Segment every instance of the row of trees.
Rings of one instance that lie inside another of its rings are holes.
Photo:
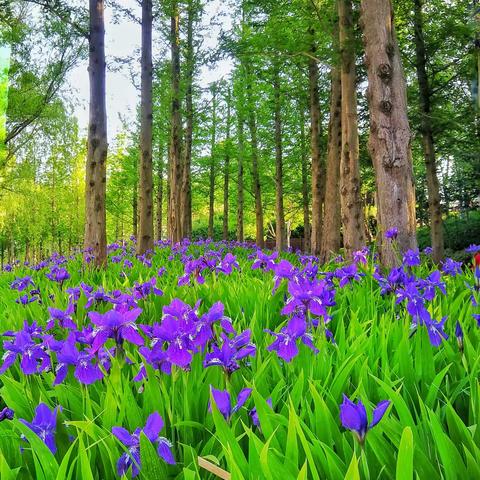
[[[91,97],[87,155],[85,245],[93,249],[98,264],[105,262],[107,229],[116,235],[138,234],[138,253],[146,252],[163,233],[173,242],[192,235],[193,226],[208,220],[204,234],[214,237],[216,224],[221,220],[221,237],[228,238],[233,230],[240,241],[254,229],[256,243],[262,247],[266,235],[274,230],[277,249],[285,249],[289,227],[302,224],[306,247],[324,259],[343,245],[349,255],[378,233],[380,243],[385,229],[399,228],[398,242],[402,249],[415,247],[416,205],[420,222],[430,222],[435,260],[443,258],[442,219],[446,209],[472,207],[478,194],[478,120],[468,87],[476,76],[478,50],[473,42],[475,22],[464,22],[472,16],[463,4],[413,0],[398,5],[395,20],[390,2],[365,0],[359,5],[349,0],[319,3],[300,0],[285,2],[232,1],[233,28],[222,33],[218,52],[207,52],[201,46],[203,6],[200,0],[154,2],[147,0],[141,2],[142,39],[139,123],[117,141],[109,155],[107,149],[105,94],[104,2],[91,0],[88,12],[70,2],[39,2],[47,22],[54,21],[60,38],[81,58],[88,39]],[[197,80],[200,64],[228,56],[234,64],[230,75],[204,90]],[[168,40],[169,58],[152,59],[152,31]],[[388,242],[381,247],[383,264],[392,265],[396,260]],[[112,3],[111,7],[135,21],[135,13]],[[412,145],[408,117],[418,133]],[[415,200],[413,166],[417,177],[417,196]],[[60,28],[69,25],[68,35]]]

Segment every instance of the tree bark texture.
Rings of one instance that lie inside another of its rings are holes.
[[[327,154],[326,177],[326,182],[322,244],[320,258],[322,262],[327,262],[331,254],[339,251],[341,244],[341,218],[340,195],[339,183],[340,179],[340,166],[342,143],[341,110],[342,101],[341,96],[341,86],[340,71],[337,66],[333,66],[331,70],[330,118],[329,121]]]
[[[252,173],[254,190],[255,206],[256,228],[256,243],[257,247],[262,248],[264,247],[264,233],[263,210],[259,166],[258,144],[256,118],[255,113],[255,104],[253,96],[251,74],[247,66],[245,69],[247,77],[247,86],[248,124],[250,133],[252,169]]]
[[[237,159],[238,163],[237,182],[237,227],[236,231],[237,241],[242,242],[244,241],[244,121],[240,106],[237,110],[238,132],[238,150]]]
[[[141,116],[140,151],[139,188],[139,232],[137,242],[137,254],[143,254],[149,250],[153,249],[154,234],[153,227],[153,175],[152,152],[152,121],[153,117],[152,108],[152,78],[153,74],[152,53],[152,24],[153,20],[152,11],[152,0],[142,0],[142,43],[141,66]]]
[[[381,240],[380,253],[382,265],[389,267],[397,265],[399,260],[391,241],[385,240],[383,234],[387,229],[398,228],[397,244],[400,252],[416,248],[415,194],[410,146],[411,136],[407,115],[405,80],[394,26],[392,6],[390,0],[362,0],[362,21],[368,78],[368,96],[370,116],[370,126],[369,149],[375,169],[378,204],[378,222]]]
[[[170,39],[171,43],[172,82],[171,132],[169,161],[170,165],[169,182],[170,191],[169,196],[169,240],[174,243],[181,241],[182,237],[181,201],[182,179],[181,137],[182,133],[181,108],[180,75],[180,34],[179,27],[180,19],[178,1],[174,0],[172,6]]]
[[[89,122],[87,146],[86,182],[85,191],[85,227],[84,248],[90,250],[94,258],[94,264],[98,267],[105,266],[107,258],[106,243],[106,210],[105,206],[106,190],[106,162],[108,145],[107,140],[107,123],[105,89],[105,55],[104,0],[89,0],[90,25],[89,46],[89,73],[90,89]]]
[[[361,197],[360,181],[357,112],[355,57],[355,42],[353,24],[352,4],[350,0],[339,0],[338,4],[339,22],[339,31],[341,62],[341,97],[342,113],[341,117],[342,143],[340,170],[340,188],[341,212],[343,231],[343,242],[347,258],[351,258],[353,252],[361,249],[365,244],[364,221],[364,215]]]
[[[317,255],[320,253],[322,228],[322,217],[323,189],[324,175],[320,147],[321,128],[320,121],[320,110],[318,84],[318,67],[317,62],[314,57],[316,53],[316,46],[313,39],[314,33],[312,28],[310,32],[312,39],[311,51],[312,57],[309,57],[309,92],[310,122],[311,126],[310,131],[311,158],[312,178],[312,207],[311,230],[311,248],[312,254]]]
[[[275,185],[276,189],[275,196],[276,201],[275,208],[276,230],[275,234],[276,238],[276,248],[279,252],[285,250],[287,244],[283,197],[283,162],[282,139],[281,93],[279,63],[275,61],[273,67],[274,111],[275,137]]]
[[[213,83],[212,90],[212,115],[211,138],[210,164],[209,181],[209,207],[208,230],[208,237],[213,239],[214,235],[214,211],[215,189],[215,158],[216,136],[216,126],[217,118],[216,120],[217,97],[216,85]]]
[[[192,209],[191,186],[191,162],[192,154],[193,132],[194,113],[193,106],[193,86],[194,64],[193,29],[195,10],[194,1],[190,0],[188,4],[187,15],[187,31],[186,54],[185,60],[186,62],[186,78],[185,109],[186,121],[184,154],[184,158],[182,176],[182,186],[181,209],[183,237],[190,238],[192,231]]]
[[[228,240],[229,228],[229,191],[230,169],[230,139],[231,117],[231,99],[230,90],[228,90],[227,95],[227,108],[226,131],[225,145],[224,168],[224,183],[223,216],[223,240]]]

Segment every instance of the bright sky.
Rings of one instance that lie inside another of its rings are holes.
[[[111,142],[122,127],[120,116],[127,119],[134,119],[136,107],[139,101],[139,92],[133,84],[129,73],[125,68],[120,71],[115,71],[110,68],[107,72],[107,95],[108,135]],[[117,24],[113,23],[112,12],[107,8],[105,13],[106,27],[106,51],[107,65],[112,65],[114,57],[131,58],[138,59],[138,62],[132,64],[132,68],[136,68],[140,72],[139,57],[141,26],[127,19],[123,19]],[[89,90],[87,66],[87,61],[80,64],[70,72],[68,83],[77,98],[74,114],[78,117],[80,129],[85,132],[88,124],[88,112]],[[203,19],[203,23],[209,27],[205,30],[208,35],[204,40],[203,48],[213,48],[218,44],[219,25],[210,26],[210,21],[220,13],[228,14],[222,17],[223,29],[228,28],[232,23],[225,5],[221,0],[212,0],[207,3]],[[205,87],[211,82],[228,75],[232,66],[230,61],[226,60],[218,63],[213,69],[203,66],[201,70],[199,81],[201,87]],[[120,0],[122,5],[133,9],[137,17],[141,16],[140,6],[133,0]],[[154,55],[156,50],[154,44]]]

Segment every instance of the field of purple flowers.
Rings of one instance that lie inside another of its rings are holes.
[[[107,270],[97,271],[84,265],[82,252],[66,257],[56,255],[36,265],[19,263],[5,266],[0,275],[0,307],[2,339],[0,373],[0,479],[98,479],[129,478],[336,479],[480,479],[480,271],[448,259],[438,268],[430,261],[429,252],[406,252],[399,267],[385,272],[376,263],[375,253],[365,249],[355,253],[353,264],[338,257],[326,265],[319,265],[316,258],[300,254],[262,252],[248,244],[203,242],[176,244],[159,243],[151,255],[136,258],[134,242],[110,244]]]

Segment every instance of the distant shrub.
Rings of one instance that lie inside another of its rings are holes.
[[[451,216],[444,221],[444,238],[446,254],[449,256],[455,256],[459,260],[466,260],[470,256],[462,251],[471,244],[480,242],[480,212],[474,211],[462,216]],[[418,230],[417,235],[419,248],[422,249],[431,244],[430,239],[430,229],[427,227],[423,227]]]

